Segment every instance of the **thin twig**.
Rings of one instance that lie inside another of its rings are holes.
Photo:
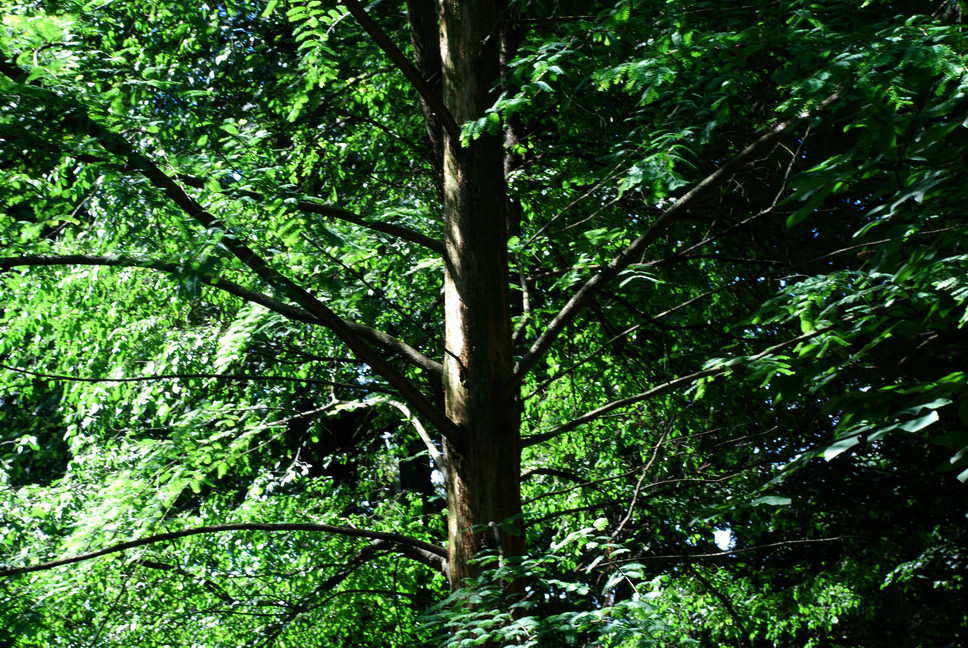
[[[613,539],[617,537],[631,518],[639,495],[644,481],[656,459],[666,437],[668,430],[663,431],[654,447],[652,455],[643,470],[634,490],[632,499],[628,507],[626,515],[619,525],[611,535]]]
[[[748,547],[717,552],[698,554],[677,554],[646,556],[621,560],[620,562],[637,562],[643,560],[657,560],[661,559],[670,560],[674,560],[723,557],[741,553],[785,546],[843,541],[844,539],[861,536],[838,536],[825,538],[782,541]]]

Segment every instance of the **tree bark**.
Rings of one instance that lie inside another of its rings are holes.
[[[503,387],[513,371],[508,285],[506,217],[507,204],[502,140],[496,135],[484,135],[465,146],[445,132],[443,173],[446,262],[444,286],[445,314],[444,392],[446,413],[460,431],[446,442],[450,587],[459,589],[464,579],[477,573],[470,561],[480,549],[492,549],[505,559],[524,554],[520,490],[520,416],[517,391],[510,393]],[[500,73],[500,23],[504,8],[502,0],[440,0],[440,24],[444,103],[458,123],[481,118],[492,104]]]

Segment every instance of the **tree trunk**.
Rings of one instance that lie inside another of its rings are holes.
[[[521,521],[520,474],[520,415],[517,396],[508,396],[503,387],[513,368],[507,275],[506,232],[507,197],[503,169],[503,147],[500,137],[486,134],[464,147],[447,134],[444,141],[444,215],[446,232],[444,393],[447,416],[459,426],[460,434],[446,442],[450,584],[455,589],[476,572],[469,562],[481,548],[491,548],[505,558],[522,556],[524,545]],[[492,104],[500,72],[500,36],[498,27],[503,15],[503,2],[492,0],[440,0],[440,20],[444,102],[458,124],[482,117]]]

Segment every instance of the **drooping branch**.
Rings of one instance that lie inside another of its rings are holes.
[[[605,268],[585,282],[561,309],[519,362],[507,387],[510,392],[518,387],[526,375],[547,352],[558,337],[584,307],[626,268],[642,255],[646,248],[682,217],[699,199],[728,181],[738,169],[747,163],[759,153],[782,137],[787,131],[833,103],[840,94],[836,91],[813,109],[778,124],[744,149],[728,162],[705,178],[679,199],[652,223],[647,230],[611,261]]]
[[[440,94],[434,92],[428,83],[381,28],[369,15],[357,0],[342,0],[342,3],[374,41],[387,55],[391,61],[406,77],[417,91],[421,98],[431,109],[451,138],[456,141],[460,138],[460,127],[444,103]]]
[[[399,534],[321,524],[301,523],[231,523],[219,525],[209,525],[154,535],[113,545],[102,549],[42,563],[0,570],[0,578],[41,571],[86,561],[136,548],[192,536],[235,531],[289,532],[298,531],[325,533],[381,541],[381,548],[415,559],[432,568],[446,574],[446,550],[431,543]]]
[[[719,558],[747,552],[759,551],[772,548],[799,545],[818,544],[834,542],[843,542],[848,539],[864,539],[868,540],[872,538],[858,535],[844,535],[842,536],[781,541],[716,552],[696,554],[688,554],[648,555],[635,557],[634,561],[653,560],[665,560],[688,561],[707,558]],[[618,563],[632,562],[634,559],[619,559]]]
[[[563,424],[547,432],[535,435],[522,439],[522,446],[527,447],[547,441],[587,423],[602,417],[615,410],[652,398],[663,395],[697,380],[720,375],[733,368],[736,364],[731,364],[698,371],[672,380],[630,397],[613,401]],[[823,329],[804,334],[772,346],[759,353],[748,357],[746,361],[755,361],[763,358],[781,349],[798,343],[819,335],[829,329]]]
[[[354,224],[363,228],[384,233],[394,237],[420,245],[442,256],[444,252],[443,242],[404,226],[367,219],[351,211],[306,198],[299,198],[290,206],[296,210]],[[0,134],[7,135],[12,133],[15,138],[31,148],[59,154],[63,154],[59,147],[48,141],[34,136],[23,129],[8,125],[0,125]],[[222,181],[218,183],[223,193],[246,197],[258,202],[264,202],[268,197],[257,191],[237,189],[227,182]],[[174,179],[194,188],[204,189],[210,186],[206,179],[180,174]],[[81,155],[71,154],[74,158],[87,163],[109,163],[108,158],[85,154]]]
[[[354,224],[367,229],[384,233],[422,246],[442,256],[444,252],[443,242],[403,226],[366,219],[355,213],[344,209],[307,199],[299,199],[291,206],[296,210]],[[230,184],[220,184],[224,192],[248,198],[260,202],[265,201],[267,196],[259,192],[249,190],[233,189]],[[178,175],[175,179],[189,186],[196,188],[206,188],[208,184],[205,179],[183,175]]]
[[[0,270],[16,267],[35,266],[88,265],[120,267],[136,267],[176,274],[183,272],[177,263],[148,259],[141,259],[116,255],[99,256],[95,255],[74,254],[70,255],[26,255],[19,257],[0,258]],[[440,363],[430,359],[405,342],[386,333],[363,324],[344,320],[349,329],[358,336],[384,350],[398,355],[407,362],[426,371],[432,379],[439,381],[443,370]],[[315,324],[325,324],[305,310],[296,307],[230,281],[206,275],[200,275],[198,281],[278,313],[291,320]]]

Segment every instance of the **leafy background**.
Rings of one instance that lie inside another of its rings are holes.
[[[515,566],[482,555],[482,577],[451,596],[441,574],[360,539],[309,532],[231,531],[146,546],[111,557],[0,580],[0,637],[11,646],[485,645],[949,646],[964,642],[968,417],[964,374],[966,98],[963,3],[953,2],[558,2],[534,0],[509,5],[523,40],[492,111],[463,128],[466,140],[516,124],[507,182],[521,215],[509,242],[516,336],[522,353],[579,285],[630,243],[677,198],[777,123],[813,109],[810,117],[693,206],[577,318],[523,385],[527,559]],[[330,524],[403,534],[438,544],[444,536],[442,488],[413,419],[390,388],[321,327],[287,317],[286,297],[246,271],[225,249],[226,236],[244,241],[343,316],[398,336],[433,358],[441,347],[440,256],[392,226],[432,238],[441,235],[438,188],[416,94],[340,5],[282,1],[172,5],[157,2],[4,4],[3,57],[28,78],[0,77],[0,235],[6,260],[42,255],[86,255],[106,262],[46,267],[3,264],[0,419],[0,548],[10,570],[160,532],[235,522]],[[183,184],[225,227],[215,231],[195,224],[79,119],[81,108]],[[410,43],[403,5],[383,2],[368,9],[398,45]],[[528,595],[512,607],[499,584],[512,577],[528,579]],[[210,279],[228,281],[265,297],[258,304],[210,286]],[[407,376],[431,390],[433,377],[411,364]],[[631,400],[586,421],[579,417],[622,399]],[[714,544],[716,529],[729,532],[729,547]]]

